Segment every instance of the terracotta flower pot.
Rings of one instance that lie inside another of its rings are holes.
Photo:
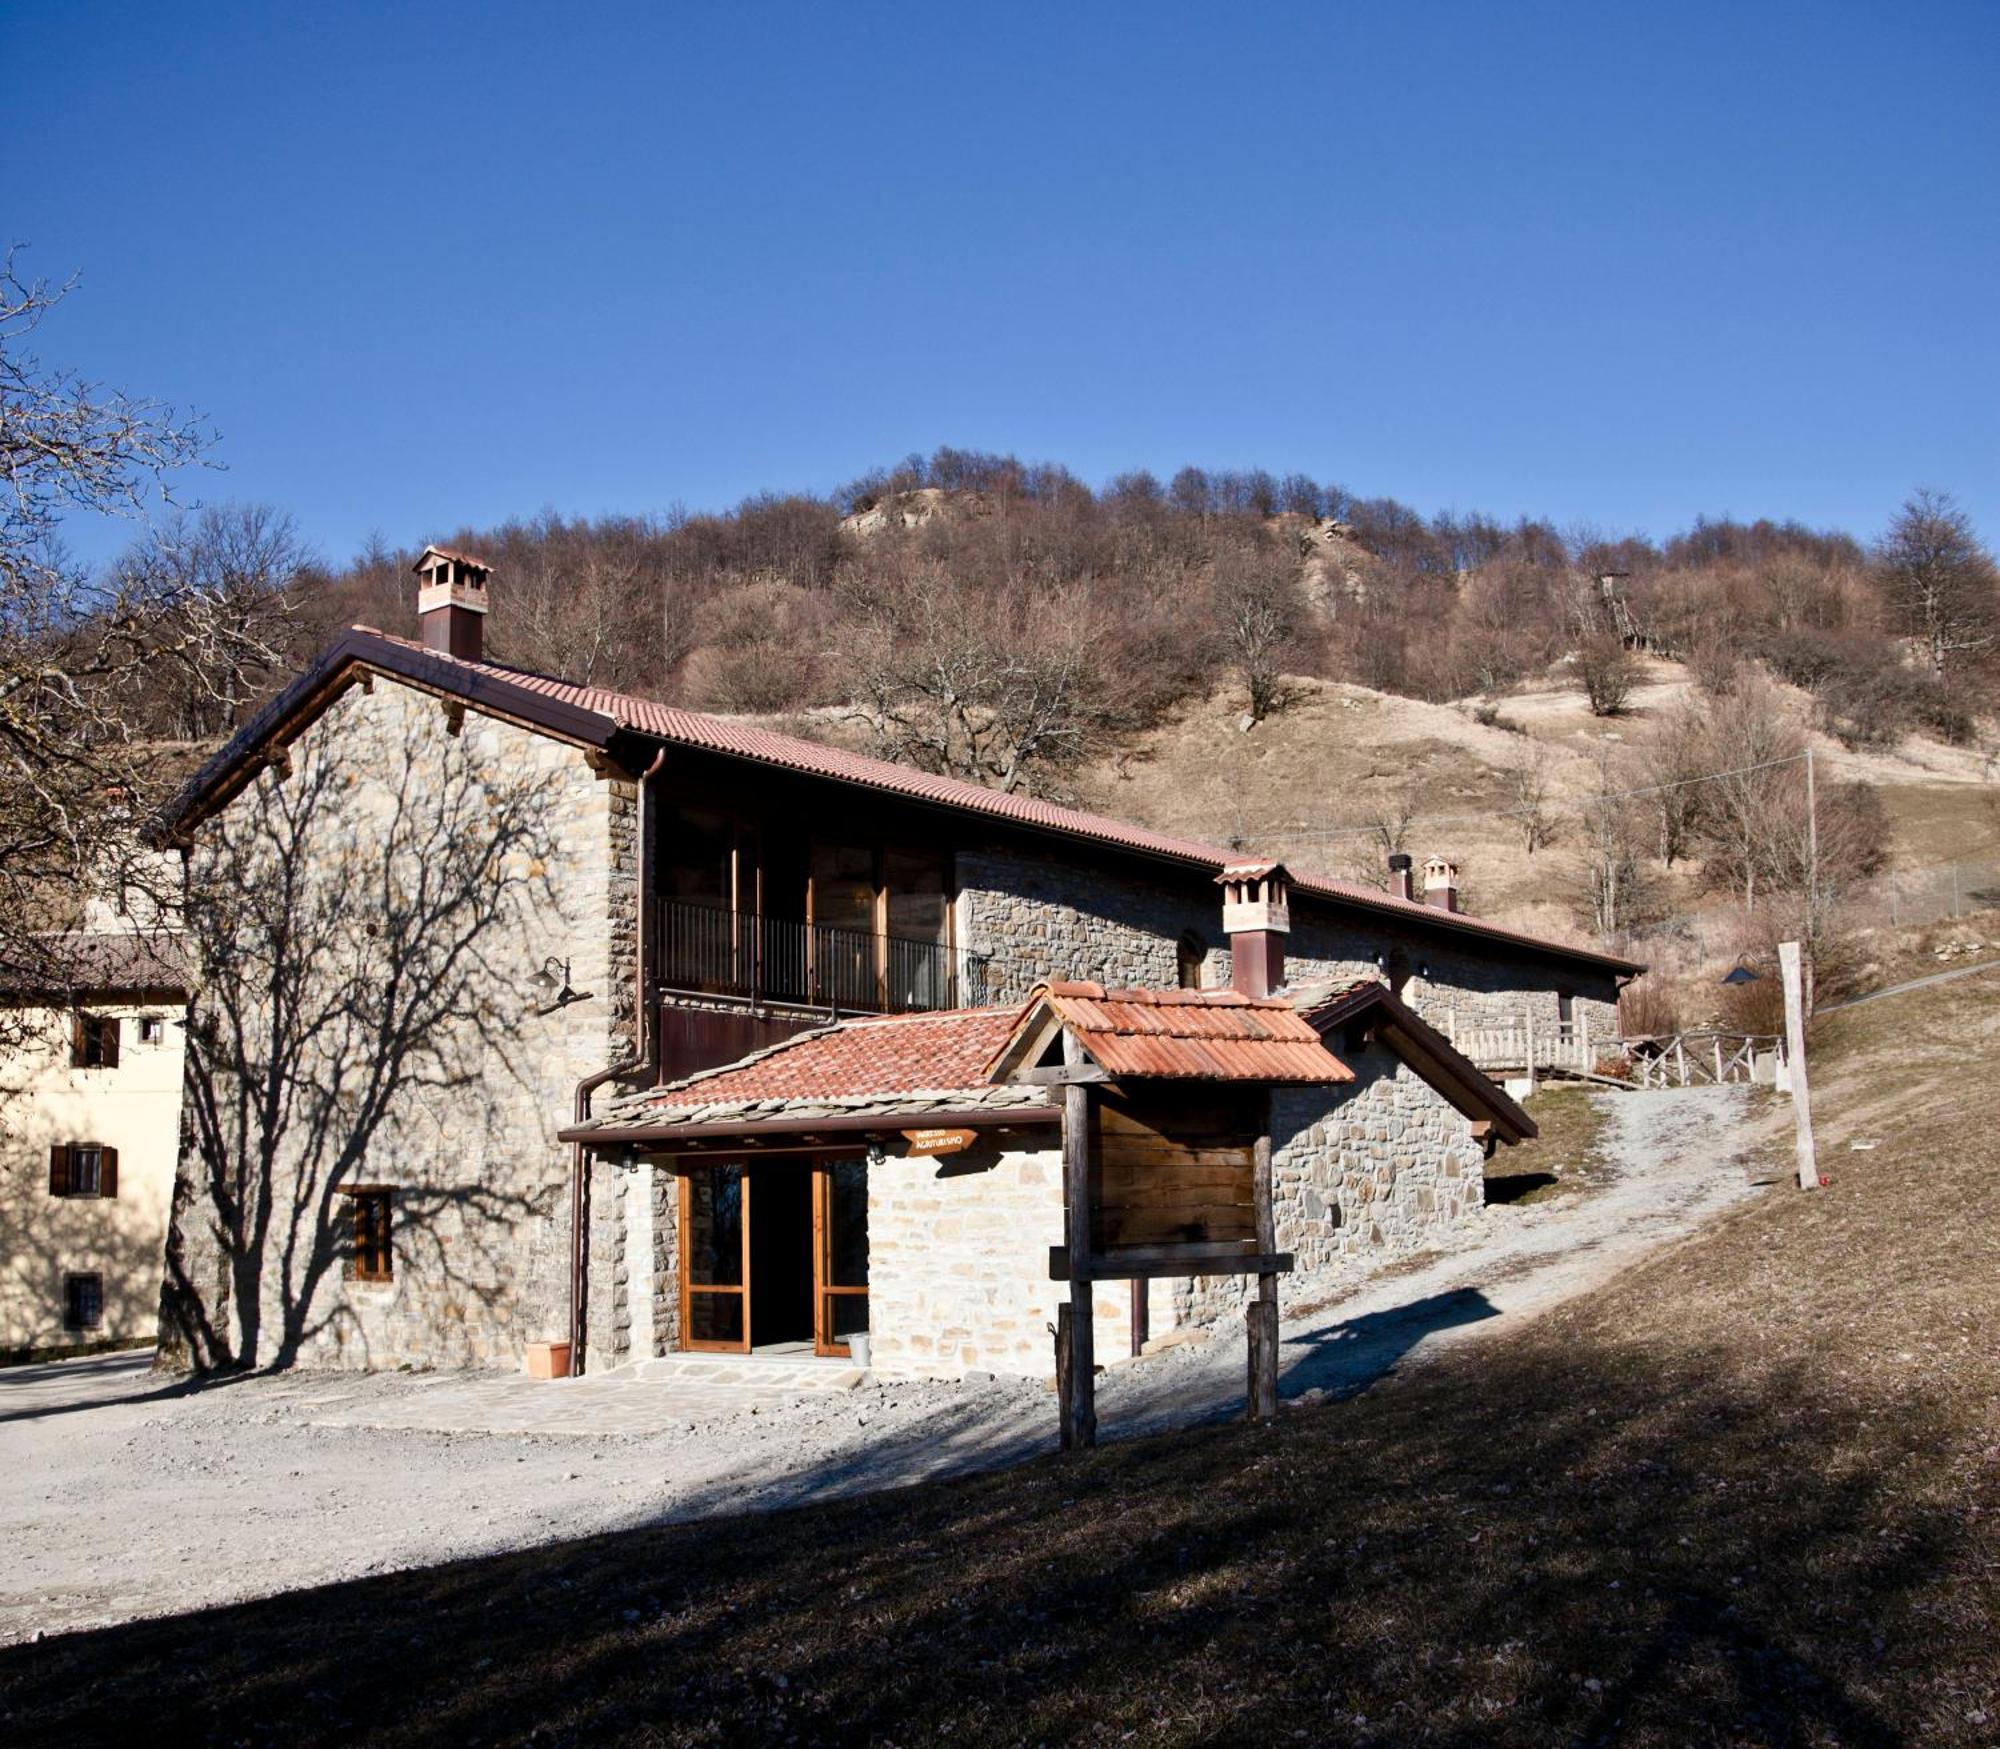
[[[543,1380],[569,1377],[570,1372],[571,1346],[567,1341],[555,1342],[530,1342],[526,1348],[526,1370],[529,1378]]]

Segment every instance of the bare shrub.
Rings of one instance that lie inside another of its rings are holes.
[[[1626,711],[1639,677],[1639,666],[1633,655],[1616,635],[1600,633],[1585,639],[1578,651],[1576,659],[1576,678],[1594,716],[1605,717],[1619,716]]]

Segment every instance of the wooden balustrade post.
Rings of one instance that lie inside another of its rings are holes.
[[[1269,1422],[1277,1415],[1280,1326],[1276,1273],[1259,1273],[1255,1300],[1247,1307],[1248,1369],[1247,1414],[1252,1421]],[[1263,1126],[1254,1146],[1253,1197],[1259,1251],[1267,1256],[1276,1252],[1270,1101],[1266,1095]]]

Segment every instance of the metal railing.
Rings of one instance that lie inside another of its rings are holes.
[[[657,909],[660,981],[668,989],[859,1012],[892,1013],[932,1011],[984,1002],[988,985],[980,957],[960,954],[947,944],[771,917],[677,900],[660,900]]]

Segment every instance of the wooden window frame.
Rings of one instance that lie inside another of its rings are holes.
[[[118,1151],[115,1146],[93,1141],[51,1144],[48,1193],[53,1197],[69,1200],[116,1200],[118,1196]],[[90,1188],[79,1188],[77,1166],[79,1154],[94,1155],[94,1180]]]
[[[71,1068],[88,1070],[116,1070],[120,1064],[121,1022],[118,1017],[95,1014],[79,1008],[73,1014]]]
[[[343,1186],[338,1194],[348,1199],[343,1279],[363,1286],[385,1286],[394,1284],[394,1187],[382,1185]],[[370,1231],[370,1212],[380,1208],[379,1232]]]
[[[691,1352],[749,1353],[751,1345],[751,1180],[748,1159],[725,1159],[695,1163],[678,1172],[677,1222],[680,1349]],[[740,1282],[736,1284],[697,1284],[692,1281],[691,1212],[693,1171],[728,1169],[734,1166],[740,1173],[741,1216],[740,1221]],[[715,1297],[736,1296],[740,1306],[740,1341],[697,1339],[693,1336],[692,1303],[696,1295]]]

